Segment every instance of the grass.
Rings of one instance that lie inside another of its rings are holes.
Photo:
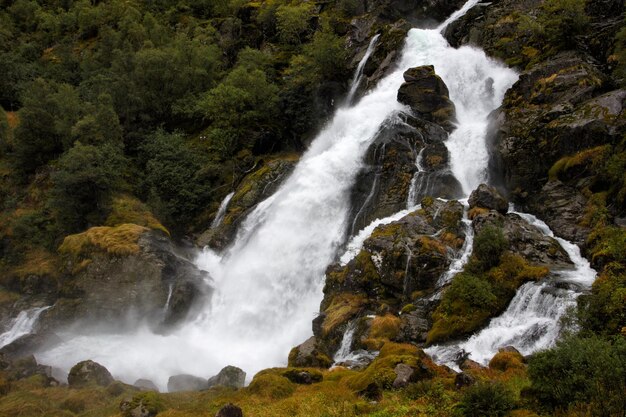
[[[149,230],[148,228],[134,224],[124,224],[114,227],[103,226],[91,228],[82,233],[67,236],[59,248],[59,253],[71,256],[76,259],[83,258],[89,258],[93,252],[105,252],[112,255],[119,256],[125,256],[138,253],[140,249],[138,242],[139,237],[145,232]]]
[[[128,195],[120,195],[112,198],[111,212],[105,222],[105,226],[115,226],[130,223],[156,230],[160,230],[169,235],[169,231],[157,220],[147,206],[135,197]]]
[[[399,318],[391,314],[388,314],[384,316],[377,316],[372,320],[369,331],[369,337],[375,339],[382,339],[391,340],[395,338],[398,334],[400,329],[400,324],[401,322]]]
[[[338,326],[346,322],[358,313],[361,308],[368,302],[364,296],[347,293],[342,293],[335,296],[327,309],[325,310],[326,316],[322,325],[322,331],[326,336],[333,331]]]

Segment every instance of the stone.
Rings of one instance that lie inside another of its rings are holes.
[[[288,364],[291,367],[311,367],[328,368],[332,365],[332,361],[329,356],[320,350],[317,345],[317,337],[312,336],[300,345],[293,348],[289,353]]]
[[[377,402],[383,399],[383,394],[382,390],[378,384],[372,382],[364,389],[358,392],[357,391],[357,395],[362,397],[368,400]]]
[[[243,413],[240,407],[237,406],[231,403],[229,403],[221,408],[214,417],[243,417]]]
[[[448,88],[440,77],[436,75],[433,65],[427,65],[408,69],[404,74],[405,81],[398,90],[398,101],[410,107],[413,112],[419,117],[436,123],[442,126],[446,131],[450,132],[454,129],[455,113],[455,106],[449,98]]]
[[[180,374],[172,376],[168,379],[167,388],[170,393],[174,392],[189,391],[199,391],[204,390],[209,388],[208,384],[207,379],[192,375],[186,374]]]
[[[215,376],[209,378],[207,383],[208,387],[221,386],[238,389],[243,387],[245,385],[245,381],[246,373],[241,369],[237,367],[233,366],[226,366]]]
[[[151,380],[145,379],[139,379],[135,381],[133,385],[143,391],[152,391],[159,392],[159,390],[157,386]]]
[[[468,200],[470,209],[477,207],[491,210],[495,210],[505,215],[508,211],[509,205],[507,200],[500,194],[496,188],[485,184],[480,184],[476,190],[472,191]]]
[[[406,387],[409,383],[414,373],[413,368],[406,364],[400,363],[394,369],[396,376],[392,386],[396,389],[402,388]]]
[[[114,380],[109,371],[103,366],[91,360],[87,360],[78,363],[71,368],[68,377],[68,383],[71,388],[79,388],[91,385],[107,386],[113,382]]]
[[[474,377],[469,374],[465,372],[461,372],[461,373],[456,374],[454,384],[455,382],[455,387],[458,389],[474,384],[477,381]]]
[[[314,383],[321,382],[323,378],[321,373],[317,372],[313,373],[309,371],[300,369],[293,369],[286,371],[283,375],[292,382],[298,384],[305,385],[309,385]]]

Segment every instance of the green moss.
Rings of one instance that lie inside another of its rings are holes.
[[[324,335],[327,335],[333,331],[338,326],[346,322],[356,315],[367,302],[367,300],[364,296],[347,293],[341,293],[335,296],[334,296],[328,308],[325,309],[326,316],[322,325],[322,331]]]
[[[105,222],[105,226],[116,226],[130,223],[146,227],[157,230],[160,230],[169,235],[169,231],[157,220],[147,206],[135,197],[127,195],[118,195],[112,199],[111,207],[111,211]]]
[[[579,176],[584,175],[587,169],[596,168],[603,162],[605,161],[610,154],[611,149],[611,145],[604,145],[582,151],[574,155],[567,156],[560,159],[551,167],[548,173],[550,180],[562,179],[574,175]]]
[[[142,414],[140,415],[145,415],[154,416],[166,409],[160,394],[155,392],[150,391],[148,392],[143,392],[135,394],[132,398],[125,411],[121,412],[123,417],[133,417],[137,415],[135,410],[140,409]]]
[[[275,400],[282,399],[291,396],[294,392],[296,388],[296,384],[292,383],[289,379],[283,376],[265,372],[261,372],[255,376],[247,389],[248,392],[255,395],[268,398]]]
[[[392,340],[396,338],[399,332],[400,328],[400,319],[392,314],[388,314],[384,316],[376,316],[372,321],[370,325],[369,334],[369,338]]]

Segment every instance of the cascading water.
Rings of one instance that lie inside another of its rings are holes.
[[[405,70],[420,65],[433,65],[450,90],[450,97],[456,104],[459,127],[448,139],[453,173],[460,179],[466,192],[481,182],[487,155],[484,139],[488,114],[499,105],[506,89],[517,79],[514,72],[486,56],[482,51],[471,47],[451,48],[439,32],[443,26],[436,30],[410,30],[396,70],[380,81],[376,88],[351,107],[338,109],[332,120],[313,142],[291,175],[273,195],[258,205],[241,226],[233,246],[222,256],[207,250],[198,259],[197,264],[211,273],[216,292],[202,315],[167,335],[154,334],[145,326],[130,334],[100,334],[95,331],[61,334],[65,342],[50,350],[38,354],[38,361],[67,370],[79,360],[93,359],[107,367],[113,375],[126,381],[148,377],[163,388],[170,374],[189,373],[204,376],[214,375],[225,365],[240,366],[250,375],[263,368],[284,364],[290,348],[310,336],[310,323],[317,313],[321,299],[324,271],[346,238],[350,190],[363,164],[363,156],[383,123],[395,123],[394,113],[408,110],[395,99]],[[484,87],[489,83],[494,87],[488,93]],[[471,0],[464,9],[468,9],[478,0]]]
[[[588,290],[595,279],[596,273],[590,266],[589,262],[581,256],[579,247],[555,236],[545,223],[530,214],[515,212],[530,224],[543,231],[547,236],[554,237],[567,253],[574,264],[574,268],[554,272],[556,277],[538,283],[530,282],[520,287],[507,309],[502,315],[492,320],[486,328],[464,341],[451,344],[431,347],[426,350],[436,361],[457,368],[455,361],[462,353],[469,354],[469,358],[485,365],[502,346],[514,346],[524,355],[553,346],[561,332],[561,318],[570,308],[575,306],[576,300],[583,290]]]
[[[352,104],[355,95],[362,81],[363,73],[364,68],[371,55],[374,51],[380,34],[376,34],[376,35],[372,37],[369,44],[364,56],[359,63],[355,72],[348,95],[347,94],[346,102],[348,105]]]
[[[217,213],[211,225],[211,228],[215,228],[219,226],[221,223],[226,213],[227,208],[230,201],[234,195],[234,191],[233,191],[226,196],[220,205]]]
[[[27,310],[21,311],[16,318],[13,319],[8,329],[4,333],[0,334],[0,348],[9,344],[23,336],[31,333],[41,313],[51,307],[47,306],[45,307],[34,308]]]

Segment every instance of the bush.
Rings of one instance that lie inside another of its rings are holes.
[[[626,387],[626,340],[621,337],[611,340],[602,339],[596,336],[587,338],[570,337],[558,343],[554,349],[537,353],[530,359],[528,371],[531,382],[531,392],[548,409],[565,409],[575,406],[586,408],[594,415],[606,416],[623,415],[626,411],[626,398],[624,394]]]
[[[485,271],[498,264],[500,260],[500,257],[508,247],[508,242],[501,229],[493,225],[486,225],[476,236],[473,243],[473,254],[478,260],[479,265],[482,270]]]
[[[484,383],[478,383],[466,389],[459,404],[459,408],[463,416],[472,417],[501,417],[506,415],[508,411],[515,407],[515,398],[513,393],[508,387],[501,383],[497,382],[488,382]]]

